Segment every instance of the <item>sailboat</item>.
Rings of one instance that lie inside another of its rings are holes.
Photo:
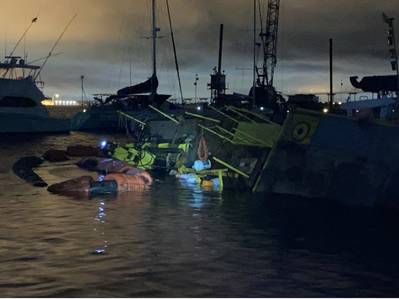
[[[159,83],[157,75],[157,43],[159,27],[157,27],[156,0],[152,0],[152,74],[149,79],[141,83],[123,88],[119,90],[114,94],[97,94],[93,96],[97,103],[86,110],[77,114],[72,120],[72,130],[116,130],[120,129],[120,124],[118,111],[122,111],[130,114],[147,109],[148,105],[160,106],[171,96],[166,94],[158,94],[158,89]]]

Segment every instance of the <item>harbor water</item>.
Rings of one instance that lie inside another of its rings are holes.
[[[345,207],[338,204],[280,196],[268,197],[235,192],[205,191],[194,185],[185,185],[170,177],[159,177],[150,190],[121,194],[115,198],[73,199],[50,194],[44,189],[32,187],[14,176],[11,169],[14,162],[22,156],[40,155],[49,148],[63,149],[72,144],[94,144],[106,136],[99,134],[73,133],[69,135],[41,136],[3,136],[0,141],[0,264],[0,296],[111,297],[269,297],[341,296],[348,297],[399,296],[399,222],[393,214],[371,208]],[[126,136],[111,136],[122,142]]]

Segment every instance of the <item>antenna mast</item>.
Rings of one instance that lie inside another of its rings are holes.
[[[83,108],[84,106],[84,93],[85,95],[84,88],[84,82],[85,76],[83,75],[82,74],[80,78],[81,80],[81,104]]]
[[[257,49],[257,5],[256,1],[258,0],[253,0],[253,10],[254,15],[253,30],[253,88],[253,99],[254,97],[253,105],[256,101],[256,83],[257,63],[256,57]]]
[[[157,28],[156,21],[156,0],[152,0],[152,31],[153,49],[153,75],[156,76],[157,74],[156,48],[157,46],[156,42],[157,38],[157,34],[159,30],[159,28]]]
[[[153,65],[153,73],[151,83],[152,89],[151,94],[154,95],[157,93],[157,88],[155,82],[157,79],[157,59],[156,54],[157,48],[157,44],[156,44],[158,36],[158,32],[161,30],[157,27],[156,16],[156,0],[152,0],[152,43],[153,47],[152,51],[153,51],[152,55]]]

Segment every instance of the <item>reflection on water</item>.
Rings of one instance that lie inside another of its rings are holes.
[[[105,254],[108,246],[108,242],[106,239],[105,233],[103,227],[103,226],[106,222],[106,214],[105,209],[106,205],[104,200],[102,198],[99,202],[98,211],[97,215],[95,219],[100,224],[94,228],[94,231],[98,234],[100,234],[102,238],[104,238],[102,246],[96,248],[94,251],[97,254]]]
[[[168,177],[160,177],[150,190],[120,194],[117,198],[106,197],[78,201],[50,194],[46,190],[33,188],[12,175],[9,168],[19,155],[36,155],[51,147],[62,148],[71,143],[91,143],[104,136],[85,134],[72,134],[47,137],[42,137],[37,141],[1,141],[0,206],[2,213],[0,220],[0,260],[2,267],[0,274],[0,296],[128,296],[139,297],[160,296],[246,296],[253,297],[264,296],[398,296],[399,239],[397,235],[398,221],[376,210],[356,208],[345,208],[331,203],[327,204],[284,197],[264,198],[231,192],[205,191],[194,185],[187,185]]]

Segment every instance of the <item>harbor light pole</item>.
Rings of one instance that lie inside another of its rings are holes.
[[[84,106],[84,77],[85,79],[84,75],[81,75],[80,80],[81,78],[81,104],[83,108]]]
[[[329,111],[331,114],[333,107],[334,96],[333,91],[333,40],[331,37],[329,40],[329,66],[330,80],[330,84],[329,103]]]

